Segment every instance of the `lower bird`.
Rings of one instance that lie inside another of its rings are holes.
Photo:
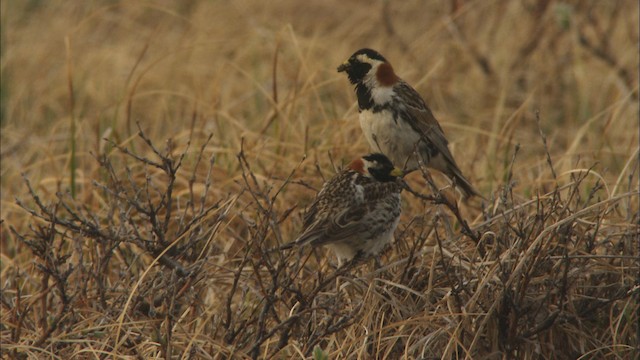
[[[413,154],[418,154],[425,165],[446,174],[461,191],[465,198],[479,194],[461,172],[448,147],[448,142],[440,125],[425,102],[416,90],[397,76],[388,61],[377,51],[365,48],[357,51],[346,61],[337,68],[338,72],[346,72],[349,80],[355,87],[359,108],[359,117],[362,130],[372,149],[384,153],[397,165],[413,170],[418,168],[418,158]]]
[[[301,235],[294,241],[285,245],[281,249],[289,248],[296,245],[327,246],[334,251],[340,264],[344,260],[350,260],[357,256],[369,256],[378,254],[384,247],[394,239],[394,232],[397,226],[401,212],[401,199],[400,194],[403,188],[402,171],[394,166],[384,154],[374,153],[352,161],[349,166],[326,183],[306,212],[303,223],[304,229]]]

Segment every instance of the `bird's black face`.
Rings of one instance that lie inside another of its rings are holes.
[[[391,161],[384,155],[380,153],[375,153],[364,156],[362,159],[367,172],[375,179],[381,182],[386,182],[395,181],[399,177],[403,175],[402,171],[394,167]]]
[[[349,79],[352,84],[356,84],[361,83],[366,75],[372,67],[374,62],[386,62],[385,58],[375,50],[365,48],[357,51],[346,61],[337,68],[337,72],[346,72]]]

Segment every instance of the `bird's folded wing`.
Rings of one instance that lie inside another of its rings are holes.
[[[402,93],[407,105],[408,119],[411,127],[423,135],[430,144],[438,150],[449,163],[457,164],[448,148],[448,141],[445,136],[444,132],[439,123],[420,95],[406,83],[401,83],[398,87],[398,91]]]
[[[343,241],[353,237],[361,233],[366,230],[366,225],[361,221],[365,215],[367,210],[365,206],[361,205],[360,206],[350,207],[345,209],[334,215],[316,222],[301,235],[296,241],[300,243],[308,243],[315,247],[332,243]]]

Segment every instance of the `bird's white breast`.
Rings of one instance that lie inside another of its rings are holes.
[[[360,124],[364,134],[373,151],[380,151],[389,157],[396,166],[403,167],[407,159],[413,154],[414,146],[421,139],[418,135],[405,120],[401,119],[394,121],[392,113],[386,109],[375,113],[370,110],[363,110],[359,116]]]
[[[391,102],[395,93],[393,90],[393,87],[381,86],[376,86],[371,88],[371,94],[374,104],[385,104]]]
[[[356,183],[356,180],[359,175],[358,174],[354,174],[352,178],[352,181],[354,193],[353,194],[355,203],[359,204],[364,202],[364,187],[361,185]]]

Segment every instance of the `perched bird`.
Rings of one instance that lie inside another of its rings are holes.
[[[350,260],[357,255],[367,256],[376,254],[382,250],[384,246],[392,241],[399,219],[401,211],[402,171],[396,168],[385,155],[374,153],[352,161],[347,168],[326,183],[306,212],[303,222],[304,230],[296,240],[282,247],[286,249],[296,245],[327,246],[335,252],[340,263],[344,260]]]
[[[462,192],[465,198],[479,194],[461,172],[448,147],[448,142],[440,125],[425,102],[416,90],[397,76],[388,61],[377,51],[365,48],[357,51],[346,61],[337,68],[338,72],[346,72],[349,80],[355,87],[359,108],[359,118],[362,130],[372,149],[384,153],[398,166],[403,166],[411,171],[418,168],[418,162],[415,153],[420,155],[425,165],[446,174]]]

